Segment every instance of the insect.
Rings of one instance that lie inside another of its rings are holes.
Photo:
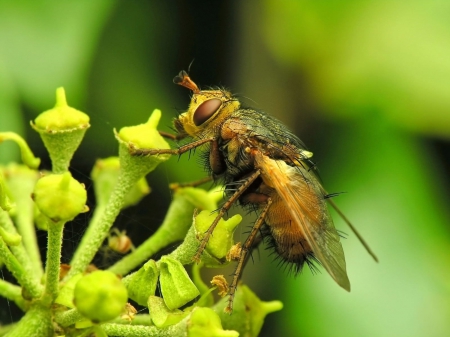
[[[203,237],[194,259],[199,261],[202,253],[219,220],[235,203],[256,209],[258,216],[247,239],[242,245],[235,272],[229,289],[228,312],[232,311],[234,295],[244,265],[252,249],[264,238],[274,247],[275,251],[282,260],[293,265],[297,272],[306,264],[312,267],[314,262],[321,264],[335,281],[345,290],[350,291],[350,284],[347,274],[344,254],[339,235],[333,224],[327,205],[330,197],[321,185],[314,171],[315,166],[311,160],[312,153],[306,150],[304,144],[279,121],[265,113],[242,105],[238,98],[225,89],[217,88],[202,90],[196,85],[185,71],[181,71],[174,79],[174,83],[184,86],[193,92],[188,110],[173,121],[177,135],[161,134],[176,140],[189,137],[192,141],[175,149],[164,150],[154,149],[135,149],[135,155],[153,155],[165,153],[179,155],[203,145],[209,145],[204,158],[214,180],[222,180],[226,187],[228,199],[218,211],[215,219]],[[375,258],[363,240],[362,242]],[[344,216],[345,221],[354,229]]]

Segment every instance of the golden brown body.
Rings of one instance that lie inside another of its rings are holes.
[[[157,150],[141,151],[142,155],[163,153],[180,154],[202,145],[209,144],[205,164],[215,180],[221,179],[225,184],[229,198],[218,212],[217,216],[204,236],[194,259],[198,260],[219,220],[237,200],[243,205],[258,211],[259,215],[248,238],[244,243],[230,290],[228,311],[232,310],[234,292],[245,261],[260,233],[269,240],[279,257],[299,271],[305,262],[311,265],[315,261],[319,262],[342,288],[350,291],[350,284],[347,276],[344,255],[337,231],[334,226],[326,204],[326,195],[312,169],[311,153],[306,150],[302,142],[279,121],[265,113],[251,108],[242,107],[238,99],[225,89],[200,90],[183,70],[173,81],[190,89],[193,93],[188,110],[177,118],[173,123],[179,134],[173,138],[180,139],[190,137],[192,142],[173,150]]]

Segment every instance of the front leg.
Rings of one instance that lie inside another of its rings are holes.
[[[195,141],[179,147],[175,149],[145,149],[130,147],[130,153],[135,156],[144,156],[164,154],[176,155],[180,155],[202,145],[206,143],[212,142],[216,139],[212,137],[210,138],[206,138]]]

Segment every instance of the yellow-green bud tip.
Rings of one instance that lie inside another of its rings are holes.
[[[67,106],[67,102],[64,88],[62,87],[60,87],[56,89],[56,102],[55,107]]]
[[[68,132],[83,129],[87,129],[89,126],[89,116],[82,112],[71,107],[67,103],[64,88],[61,87],[56,90],[56,102],[55,107],[42,113],[35,119],[35,124],[31,123],[32,127],[39,132],[55,133],[60,132]]]
[[[119,141],[123,142],[128,143],[128,146],[139,149],[147,149],[151,148],[156,149],[169,149],[170,147],[164,139],[159,133],[157,129],[158,124],[161,117],[161,110],[155,109],[146,123],[134,126],[124,127],[119,130],[118,137]]]
[[[147,122],[148,126],[152,128],[156,129],[158,125],[161,118],[161,110],[157,109],[154,109]]]

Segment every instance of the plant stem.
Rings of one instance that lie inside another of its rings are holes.
[[[17,326],[17,323],[11,323],[13,324],[5,325],[0,326],[0,336],[6,336],[7,334],[8,333]]]
[[[17,210],[21,210],[15,215],[15,223],[19,232],[22,237],[22,241],[26,252],[37,279],[40,279],[43,274],[43,269],[41,257],[36,236],[36,232],[34,224],[34,203],[30,196],[33,191],[38,175],[37,171],[26,169],[20,166],[18,169],[12,169],[8,179],[8,185],[15,201]]]
[[[46,273],[46,286],[45,291],[46,295],[50,296],[52,302],[57,296],[59,289],[60,262],[61,256],[61,251],[63,234],[63,230],[65,222],[50,223],[49,219],[48,230],[48,245],[47,250]]]
[[[30,309],[25,315],[9,333],[8,332],[8,337],[40,336],[53,336],[53,328],[50,309],[42,306],[38,304],[36,304],[30,308]]]
[[[39,298],[42,294],[42,287],[33,276],[32,272],[27,271],[14,255],[13,255],[4,241],[3,238],[0,238],[0,256],[3,261],[8,269],[13,275],[17,280],[22,287],[26,289],[26,290],[32,298]]]
[[[176,336],[170,328],[166,329],[161,329],[154,326],[128,325],[128,324],[107,323],[102,325],[103,330],[107,333],[108,336],[136,337],[152,337],[156,336],[163,337]]]
[[[0,279],[0,296],[4,297],[15,302],[22,310],[25,310],[25,301],[22,296],[22,289],[18,286],[12,284],[6,281]]]
[[[55,320],[59,325],[63,327],[67,327],[74,324],[78,321],[79,321],[86,318],[82,315],[81,315],[77,309],[70,309],[70,310],[58,312],[55,315]]]
[[[104,240],[107,236],[111,227],[120,211],[127,193],[136,181],[128,179],[127,180],[125,174],[119,174],[118,181],[104,210],[101,216],[96,216],[90,224],[77,249],[71,262],[71,268],[67,276],[69,278],[79,273],[83,272],[92,260]]]
[[[33,291],[34,295],[31,295],[35,298],[40,296],[41,292],[36,290],[41,288],[40,283],[39,285],[41,275],[34,273],[35,269],[25,248],[21,242],[18,246],[5,247],[10,255],[11,251],[15,258],[14,260],[20,265],[20,268],[24,270],[24,276],[30,281],[24,281],[31,286],[36,292]],[[7,232],[15,235],[18,234],[16,229],[8,213],[0,209],[0,224]],[[19,282],[23,286],[25,285]]]
[[[119,275],[125,275],[129,272],[148,260],[151,256],[172,243],[183,239],[192,222],[192,217],[195,207],[193,203],[188,198],[175,194],[174,199],[171,204],[166,216],[162,224],[156,232],[131,253],[124,257],[108,269],[112,272]]]
[[[148,314],[139,314],[135,316],[131,319],[133,320],[129,321],[123,318],[118,318],[112,321],[111,323],[123,324],[138,325],[150,326],[152,325],[151,316]]]
[[[119,142],[120,171],[117,182],[101,216],[96,217],[90,224],[81,242],[78,247],[70,264],[71,268],[66,278],[67,279],[75,275],[84,271],[95,255],[104,240],[107,236],[116,218],[123,206],[126,196],[134,185],[144,176],[155,169],[158,164],[165,160],[163,157],[145,157],[131,156],[129,153],[128,145]]]
[[[33,271],[37,278],[41,278],[43,274],[43,270],[41,257],[37,241],[36,232],[34,227],[33,216],[33,205],[30,207],[18,207],[21,211],[17,214],[16,223],[22,237],[23,244],[27,253]]]

